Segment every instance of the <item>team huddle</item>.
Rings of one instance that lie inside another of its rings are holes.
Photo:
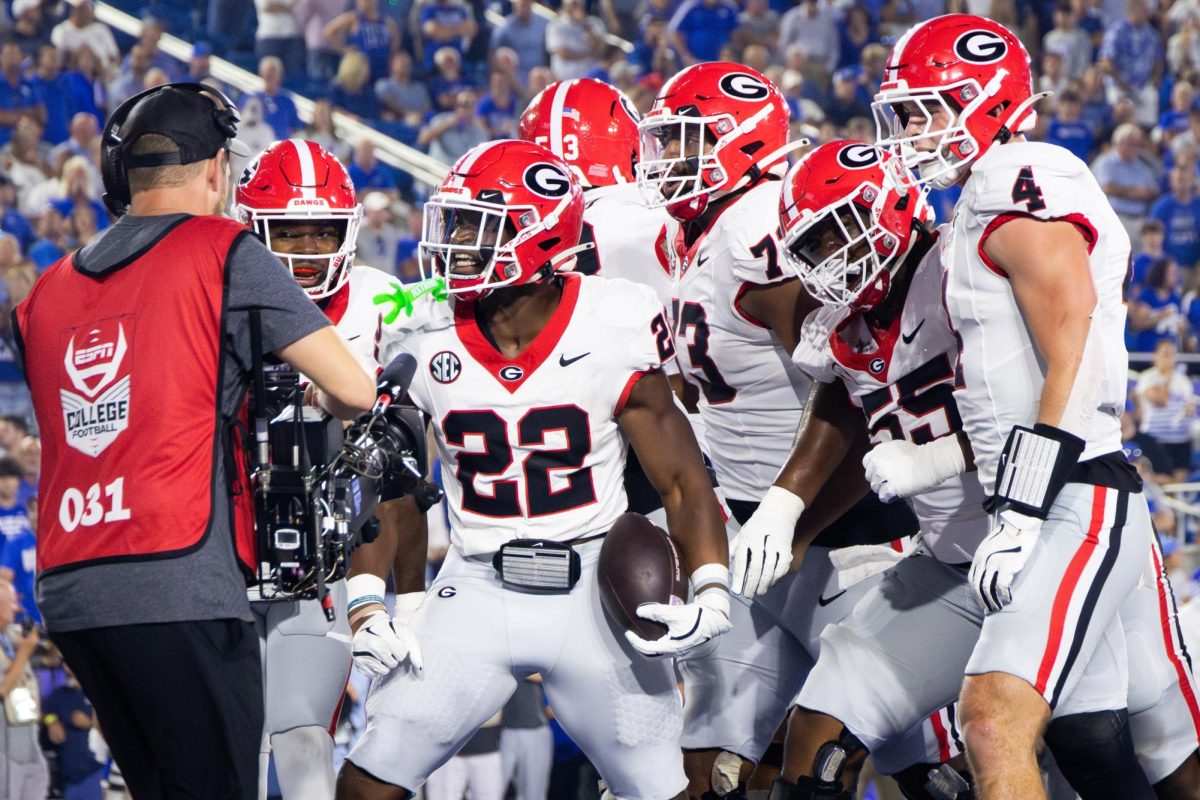
[[[1028,52],[1007,28],[979,16],[949,15],[918,24],[895,44],[875,104],[878,142],[833,141],[813,148],[789,138],[789,106],[770,80],[741,64],[697,63],[667,81],[644,119],[615,87],[588,79],[553,83],[529,104],[517,139],[485,143],[463,155],[425,206],[420,261],[445,287],[401,308],[378,300],[396,291],[385,274],[351,262],[360,209],[343,165],[313,142],[277,141],[244,171],[236,206],[373,371],[403,352],[418,362],[408,398],[432,428],[446,496],[452,546],[432,586],[395,576],[395,612],[383,602],[388,573],[423,555],[408,547],[422,510],[400,490],[383,498],[381,538],[357,551],[337,624],[316,610],[262,608],[268,727],[286,797],[410,797],[535,673],[560,724],[593,762],[611,798],[733,797],[768,788],[772,799],[851,798],[865,754],[912,799],[1043,798],[1042,746],[1084,800],[1200,799],[1200,705],[1140,480],[1120,449],[1127,376],[1122,294],[1131,242],[1087,166],[1062,148],[1024,140],[1036,121]],[[604,613],[598,564],[605,534],[627,510],[644,514],[670,533],[691,583],[686,595],[634,611],[663,634],[653,639]],[[334,783],[326,733],[352,661],[375,679],[366,701],[368,725]],[[961,185],[953,219],[938,226],[925,193]]]

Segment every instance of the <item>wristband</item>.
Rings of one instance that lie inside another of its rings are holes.
[[[990,501],[994,511],[1010,510],[1044,520],[1083,452],[1085,444],[1082,439],[1062,429],[1039,423],[1032,429],[1018,425],[1013,427],[1000,458],[995,494]]]
[[[772,512],[786,515],[797,522],[807,506],[800,496],[778,485],[771,485],[765,493],[760,503],[760,507],[765,507]]]
[[[703,564],[692,572],[689,579],[695,596],[711,589],[720,589],[728,594],[730,582],[730,571],[727,565],[716,563]]]
[[[352,614],[370,604],[375,603],[385,606],[386,583],[384,579],[371,574],[363,574],[350,577],[347,581],[347,592],[348,596],[347,613]]]

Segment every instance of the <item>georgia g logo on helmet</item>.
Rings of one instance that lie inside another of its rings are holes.
[[[864,144],[852,144],[841,148],[836,155],[836,159],[841,166],[851,170],[863,169],[871,166],[879,162],[879,154],[875,147]]]
[[[747,73],[735,72],[723,76],[718,83],[720,90],[727,95],[739,100],[750,101],[764,100],[770,95],[769,87],[759,79]]]
[[[523,182],[529,190],[540,196],[553,199],[565,196],[570,190],[570,176],[555,165],[545,162],[540,162],[530,165],[523,174]]]
[[[954,48],[955,54],[965,61],[976,64],[987,64],[996,62],[1002,59],[1007,52],[1008,45],[1000,35],[992,31],[976,29],[963,34],[955,41]]]

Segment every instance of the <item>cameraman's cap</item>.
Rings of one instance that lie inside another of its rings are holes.
[[[125,146],[130,147],[144,134],[156,134],[171,139],[179,148],[178,159],[173,158],[174,154],[148,154],[144,156],[126,155],[126,166],[131,168],[177,164],[184,165],[212,158],[220,149],[225,148],[234,154],[248,158],[252,153],[246,144],[235,139],[227,139],[213,122],[212,113],[219,108],[213,97],[205,93],[166,87],[138,102],[122,126],[119,134]],[[168,161],[162,156],[172,156]]]

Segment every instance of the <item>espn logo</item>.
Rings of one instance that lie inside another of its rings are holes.
[[[109,342],[79,350],[74,353],[73,363],[77,366],[85,365],[100,360],[112,358],[115,351],[115,343]]]

